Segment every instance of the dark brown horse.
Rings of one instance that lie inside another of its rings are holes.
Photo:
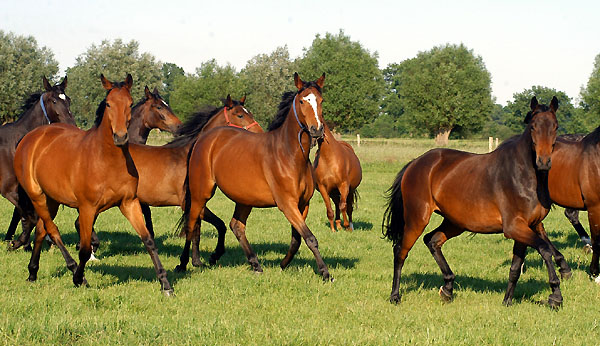
[[[0,126],[0,193],[12,203],[15,207],[10,225],[5,237],[6,242],[11,240],[21,217],[19,206],[18,183],[14,173],[13,164],[14,156],[17,144],[28,132],[40,126],[52,123],[65,123],[74,125],[75,121],[70,111],[70,98],[64,93],[67,86],[67,77],[59,84],[52,86],[44,75],[43,79],[44,92],[32,94],[23,107],[23,112],[15,122]],[[24,224],[25,228],[29,227]]]
[[[138,173],[128,150],[136,144],[128,144],[127,125],[131,117],[131,100],[130,91],[133,81],[132,77],[128,74],[125,82],[114,83],[101,76],[102,85],[108,92],[97,113],[96,126],[87,131],[83,131],[74,126],[58,124],[44,127],[35,130],[26,135],[17,147],[14,163],[15,173],[20,184],[31,200],[39,219],[37,223],[34,247],[29,265],[29,280],[34,282],[37,278],[42,241],[47,233],[62,252],[68,267],[73,273],[73,281],[75,285],[85,284],[84,268],[91,255],[91,235],[94,222],[99,213],[117,205],[140,236],[152,260],[163,291],[166,295],[171,295],[173,291],[158,256],[155,243],[145,226],[137,194]],[[73,259],[65,248],[57,228],[53,221],[60,203],[78,209],[81,227],[80,237],[79,266]],[[32,219],[35,215],[29,214]]]
[[[591,234],[591,240],[593,253],[590,265],[590,272],[593,277],[597,277],[600,273],[599,267],[600,245],[600,193],[597,188],[600,181],[600,171],[599,167],[600,159],[600,126],[580,141],[573,141],[559,138],[552,156],[553,166],[549,176],[548,184],[551,198],[554,203],[566,208],[578,210],[587,210]],[[596,282],[600,284],[600,278],[596,278]]]
[[[353,149],[349,144],[343,141],[337,141],[325,123],[324,139],[320,141],[319,149],[316,156],[314,166],[315,178],[317,187],[323,198],[327,211],[327,216],[329,220],[332,232],[336,232],[336,227],[341,230],[341,223],[340,212],[343,216],[345,230],[353,231],[352,215],[356,196],[356,190],[362,179],[362,171],[360,162]],[[335,207],[335,227],[334,224],[334,213],[331,206],[330,197],[333,199]]]
[[[314,184],[309,156],[310,147],[323,135],[322,101],[321,90],[323,86],[325,75],[313,82],[303,82],[296,72],[293,78],[298,91],[285,93],[280,104],[278,113],[269,127],[269,131],[263,134],[256,134],[233,128],[222,127],[209,131],[196,142],[189,159],[185,209],[181,224],[189,242],[197,230],[195,228],[198,218],[204,219],[206,202],[212,197],[217,186],[225,195],[236,203],[234,214],[230,226],[241,245],[253,270],[262,273],[262,269],[245,235],[246,221],[253,207],[278,207],[292,225],[292,238],[289,251],[281,263],[282,269],[287,266],[297,251],[302,237],[315,256],[318,268],[324,280],[330,280],[330,275],[318,249],[318,242],[305,223],[310,199],[314,192]]]
[[[145,144],[151,130],[157,128],[172,133],[176,132],[182,122],[175,115],[167,103],[162,98],[155,87],[152,93],[146,85],[144,97],[131,109],[131,119],[128,126],[129,142],[137,144]],[[17,239],[12,241],[9,249],[14,250],[25,244],[29,243],[32,227],[24,227],[23,231]],[[14,234],[20,214],[15,208],[12,221],[7,232],[7,238]],[[153,230],[150,215],[150,208],[146,205],[142,204],[142,210],[146,219],[148,229],[153,236]],[[92,234],[92,246],[94,253],[99,245],[99,239],[94,231]],[[75,226],[79,233],[79,222],[77,218]]]
[[[527,245],[533,247],[540,253],[548,269],[550,286],[552,290],[547,303],[558,307],[562,302],[559,279],[555,272],[552,261],[553,251],[545,236],[541,222],[547,214],[551,205],[546,184],[549,167],[559,164],[559,160],[551,156],[556,138],[557,122],[555,113],[558,108],[558,100],[553,98],[550,107],[539,105],[535,96],[530,103],[531,109],[525,120],[528,124],[523,134],[514,140],[505,142],[493,152],[481,155],[446,149],[434,149],[407,164],[399,173],[390,190],[389,204],[384,216],[384,235],[394,243],[394,275],[390,301],[397,303],[400,299],[399,290],[401,271],[410,250],[429,222],[432,213],[436,212],[444,218],[440,226],[425,236],[424,241],[442,271],[445,283],[440,289],[440,296],[447,301],[452,300],[454,275],[440,249],[447,240],[467,231],[479,233],[504,233],[505,237],[514,240],[513,257],[504,304],[511,304]],[[564,278],[569,277],[571,273],[563,257],[560,271]]]

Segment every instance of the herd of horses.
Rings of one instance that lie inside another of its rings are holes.
[[[226,224],[205,206],[218,188],[236,205],[229,226],[243,249],[252,270],[262,272],[258,259],[245,235],[246,222],[253,208],[277,207],[291,224],[291,245],[280,266],[285,269],[294,257],[303,239],[315,257],[319,272],[325,281],[333,280],[320,253],[317,240],[305,222],[313,192],[317,189],[323,197],[331,230],[353,230],[352,215],[362,174],[360,163],[351,146],[335,138],[323,119],[322,108],[325,73],[315,81],[303,81],[296,72],[293,79],[297,90],[284,93],[277,113],[265,132],[244,105],[246,99],[234,100],[228,95],[221,107],[211,107],[196,113],[183,125],[155,88],[152,93],[146,85],[144,98],[133,107],[131,92],[134,80],[129,73],[123,82],[111,82],[101,74],[100,79],[107,95],[97,109],[94,126],[86,131],[77,128],[70,110],[70,99],[65,93],[67,78],[53,86],[43,77],[44,92],[34,94],[26,101],[23,114],[13,123],[0,126],[0,191],[15,207],[5,240],[10,241],[9,250],[30,245],[30,233],[35,229],[28,280],[36,281],[43,242],[48,236],[61,252],[77,286],[86,284],[84,267],[100,244],[93,227],[98,214],[116,205],[137,232],[151,257],[163,294],[170,296],[173,290],[158,256],[149,206],[179,206],[184,210],[178,226],[186,241],[176,271],[185,271],[192,251],[192,265],[201,266],[199,247],[201,221],[207,221],[217,228],[218,240],[209,262],[214,265],[225,252]],[[538,251],[547,267],[551,292],[546,303],[553,307],[561,306],[563,299],[553,261],[558,266],[562,279],[570,278],[571,271],[563,256],[548,238],[542,222],[553,203],[572,210],[588,210],[593,254],[589,270],[592,276],[599,275],[600,233],[600,193],[593,188],[600,179],[600,127],[583,138],[556,137],[558,101],[555,96],[548,107],[532,97],[524,133],[507,140],[492,153],[476,154],[441,148],[431,150],[403,166],[389,190],[389,198],[382,225],[383,235],[393,242],[394,270],[390,302],[399,303],[401,271],[409,252],[428,224],[434,211],[443,217],[442,223],[423,238],[443,274],[444,284],[438,292],[444,301],[452,301],[454,276],[441,250],[446,241],[466,231],[481,233],[501,233],[514,241],[513,256],[504,304],[511,304],[528,245]],[[77,209],[79,215],[75,223],[79,236],[79,263],[71,257],[53,220],[61,204]],[[174,139],[163,146],[147,146],[146,141],[153,127],[173,133]],[[581,236],[586,236],[574,212],[568,212]],[[23,232],[12,240],[20,220]],[[309,153],[316,145],[317,150],[312,164]]]

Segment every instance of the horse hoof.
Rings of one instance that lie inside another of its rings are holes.
[[[568,270],[570,271],[562,272],[560,272],[561,276],[562,281],[563,280],[567,280],[571,278],[572,276],[572,271]]]
[[[592,246],[590,244],[586,244],[583,248],[584,253],[587,254],[592,254],[593,252]]]
[[[323,281],[326,282],[334,282],[335,280],[331,275],[327,274],[323,275]]]
[[[88,261],[99,261],[99,259],[95,256],[94,252],[92,252]]]
[[[15,240],[11,241],[10,241],[9,245],[7,249],[9,250],[7,251],[13,251],[18,249],[22,244],[19,242]]]
[[[439,294],[442,300],[446,303],[451,302],[453,299],[453,294],[446,291],[446,290],[442,285],[439,290]]]
[[[37,276],[32,276],[30,275],[27,279],[27,281],[32,283],[36,281],[37,280]]]
[[[163,295],[166,297],[175,297],[174,290],[172,289],[168,289],[166,290],[162,290]]]
[[[392,294],[390,297],[390,303],[395,304],[399,304],[401,301],[401,296],[398,294]]]
[[[216,259],[213,259],[212,256],[209,260],[209,265],[212,266],[216,265],[217,261]]]
[[[513,304],[512,299],[507,299],[503,301],[503,305],[507,307],[512,306]]]
[[[199,260],[196,261],[192,260],[192,265],[195,267],[204,267],[204,264]]]
[[[177,265],[174,270],[176,272],[181,273],[186,272],[186,266],[178,265]]]
[[[562,300],[559,300],[561,301],[548,297],[550,298],[546,301],[543,301],[544,305],[546,305],[555,310],[560,308],[562,305]]]

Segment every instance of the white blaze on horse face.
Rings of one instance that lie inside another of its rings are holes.
[[[314,115],[317,121],[318,128],[319,130],[322,126],[318,116],[317,109],[316,96],[312,93],[303,98],[303,100],[306,100],[310,104],[313,109],[314,113]]]
[[[161,99],[162,103],[166,106],[168,107],[168,105],[165,101]]]
[[[61,94],[63,93],[59,94],[59,98],[63,99],[61,100],[66,100],[66,98],[65,94]]]
[[[244,112],[249,114],[249,111],[244,107],[242,107],[244,111]]]

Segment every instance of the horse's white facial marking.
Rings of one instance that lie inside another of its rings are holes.
[[[307,101],[311,106],[313,108],[315,119],[316,117],[318,128],[320,129],[322,125],[318,117],[317,111],[317,107],[316,96],[312,93],[308,95],[304,97],[303,96],[303,100]]]
[[[65,94],[61,94],[63,93],[59,94],[59,98],[63,99],[61,100],[66,100],[66,98]]]
[[[168,105],[165,101],[161,99],[161,101],[164,105],[168,107]]]
[[[244,107],[242,107],[244,111],[244,112],[249,113],[249,111]]]

